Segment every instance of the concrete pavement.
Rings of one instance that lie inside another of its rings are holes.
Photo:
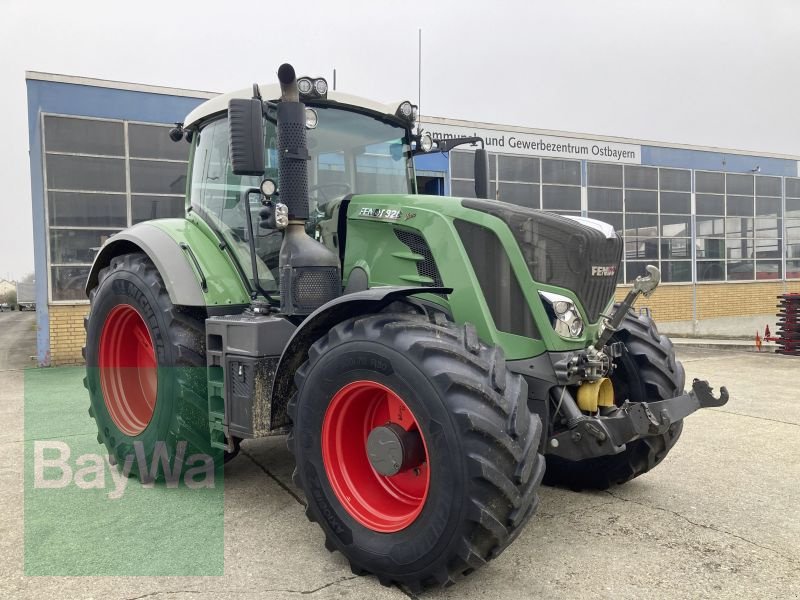
[[[544,487],[539,513],[505,554],[451,588],[425,593],[424,598],[742,598],[800,598],[800,511],[797,507],[800,468],[800,414],[796,406],[796,375],[800,370],[800,358],[765,354],[679,347],[688,375],[727,385],[733,397],[726,407],[702,411],[688,418],[682,438],[663,465],[639,479],[606,492],[580,493]],[[405,590],[381,587],[373,577],[354,577],[342,555],[325,551],[321,530],[304,518],[302,494],[291,484],[291,460],[282,437],[246,442],[241,455],[226,467],[224,512],[225,574],[220,577],[24,577],[23,568],[22,458],[23,454],[23,372],[33,348],[33,314],[0,312],[0,413],[4,426],[0,434],[0,549],[0,598],[144,598],[296,598],[307,594],[317,598],[414,598]]]

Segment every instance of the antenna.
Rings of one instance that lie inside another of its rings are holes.
[[[423,29],[419,28],[418,33],[418,104],[417,102],[418,109],[418,115],[421,114],[421,79],[422,57],[422,30]]]
[[[334,92],[336,89],[336,68],[333,68],[333,86],[332,88]]]

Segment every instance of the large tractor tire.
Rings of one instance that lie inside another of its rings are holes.
[[[682,364],[677,360],[672,342],[665,336],[659,334],[654,321],[649,316],[637,315],[632,309],[625,317],[619,329],[609,343],[622,342],[624,346],[623,355],[615,360],[616,367],[611,376],[616,402],[619,406],[626,398],[632,402],[655,401],[672,398],[684,393],[685,373]],[[547,468],[544,480],[545,485],[558,485],[578,491],[584,489],[606,489],[615,484],[622,484],[649,471],[661,462],[678,440],[682,431],[683,421],[677,421],[663,434],[640,439],[628,444],[625,450],[619,454],[574,461],[547,454]]]
[[[521,377],[507,370],[501,349],[481,345],[472,326],[452,327],[434,324],[419,316],[384,313],[353,318],[336,326],[310,348],[308,361],[296,372],[297,393],[288,406],[294,427],[287,444],[296,458],[295,483],[306,493],[308,519],[319,523],[326,535],[326,548],[343,552],[355,574],[375,574],[383,585],[402,584],[415,591],[431,586],[445,586],[496,557],[515,539],[538,505],[538,490],[544,470],[544,458],[538,451],[542,430],[540,419],[527,408],[527,385]]]
[[[98,442],[106,446],[110,461],[129,474],[146,481],[179,475],[186,469],[212,460],[216,469],[223,453],[210,449],[205,351],[204,316],[194,309],[182,309],[172,305],[161,275],[147,256],[138,252],[114,257],[109,266],[100,271],[97,287],[90,291],[90,311],[85,321],[87,375],[84,382],[90,394],[89,414],[95,419],[98,429]],[[164,460],[170,469],[169,475],[164,470]]]

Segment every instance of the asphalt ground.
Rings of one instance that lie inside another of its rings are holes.
[[[679,347],[688,376],[709,379],[714,386],[728,385],[732,398],[724,408],[703,410],[687,418],[682,438],[666,460],[648,475],[605,492],[581,493],[543,487],[539,512],[510,548],[497,559],[451,588],[424,593],[423,598],[800,598],[800,415],[797,390],[800,358],[772,354]],[[0,597],[19,598],[189,599],[258,598],[406,598],[415,596],[399,588],[382,588],[374,577],[354,577],[342,555],[325,551],[322,532],[305,518],[302,493],[291,484],[292,463],[282,437],[245,442],[242,454],[226,467],[224,489],[224,575],[205,577],[57,577],[24,575],[23,478],[23,371],[34,351],[34,314],[8,312],[0,314],[0,481]]]

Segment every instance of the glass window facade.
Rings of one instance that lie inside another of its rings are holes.
[[[513,156],[489,153],[490,171],[490,195],[501,201],[537,209],[543,208],[557,213],[581,215],[581,161]],[[474,197],[474,157],[472,152],[462,151],[451,151],[450,156],[451,194],[458,197]]]
[[[785,239],[786,279],[800,279],[800,178],[785,178]]]
[[[780,177],[745,174],[719,173],[697,171],[695,175],[696,195],[696,233],[697,281],[737,281],[783,279],[782,181]]]
[[[498,200],[567,215],[583,215],[611,224],[624,240],[624,258],[618,277],[620,283],[631,282],[649,264],[658,264],[664,282],[679,283],[800,279],[800,177],[782,177],[752,173],[736,173],[498,154],[492,152],[490,159],[490,195]],[[167,135],[170,125],[46,114],[42,115],[48,263],[51,301],[85,301],[83,286],[95,253],[107,238],[125,227],[151,219],[183,215],[189,144],[172,142]],[[473,152],[456,150],[450,153],[450,195],[474,198]]]
[[[85,301],[84,287],[89,268],[99,247],[112,235],[123,228],[148,219],[181,216],[183,212],[189,144],[169,140],[167,125],[53,115],[43,115],[44,170],[47,214],[48,265],[50,272],[50,297],[52,301]]]
[[[612,224],[625,241],[624,263],[619,275],[619,282],[630,281],[645,273],[646,264],[655,264],[661,269],[663,282],[689,282],[692,276],[691,235],[691,170],[597,163],[588,163],[587,168],[587,216]]]
[[[647,264],[658,264],[664,282],[676,283],[800,279],[800,178],[609,163],[586,162],[585,201],[582,196],[581,161],[509,156],[491,155],[492,193],[498,200],[564,214],[584,215],[611,224],[625,241],[623,265],[618,276],[620,283],[630,282],[643,273]],[[474,197],[472,152],[451,152],[451,194]]]

